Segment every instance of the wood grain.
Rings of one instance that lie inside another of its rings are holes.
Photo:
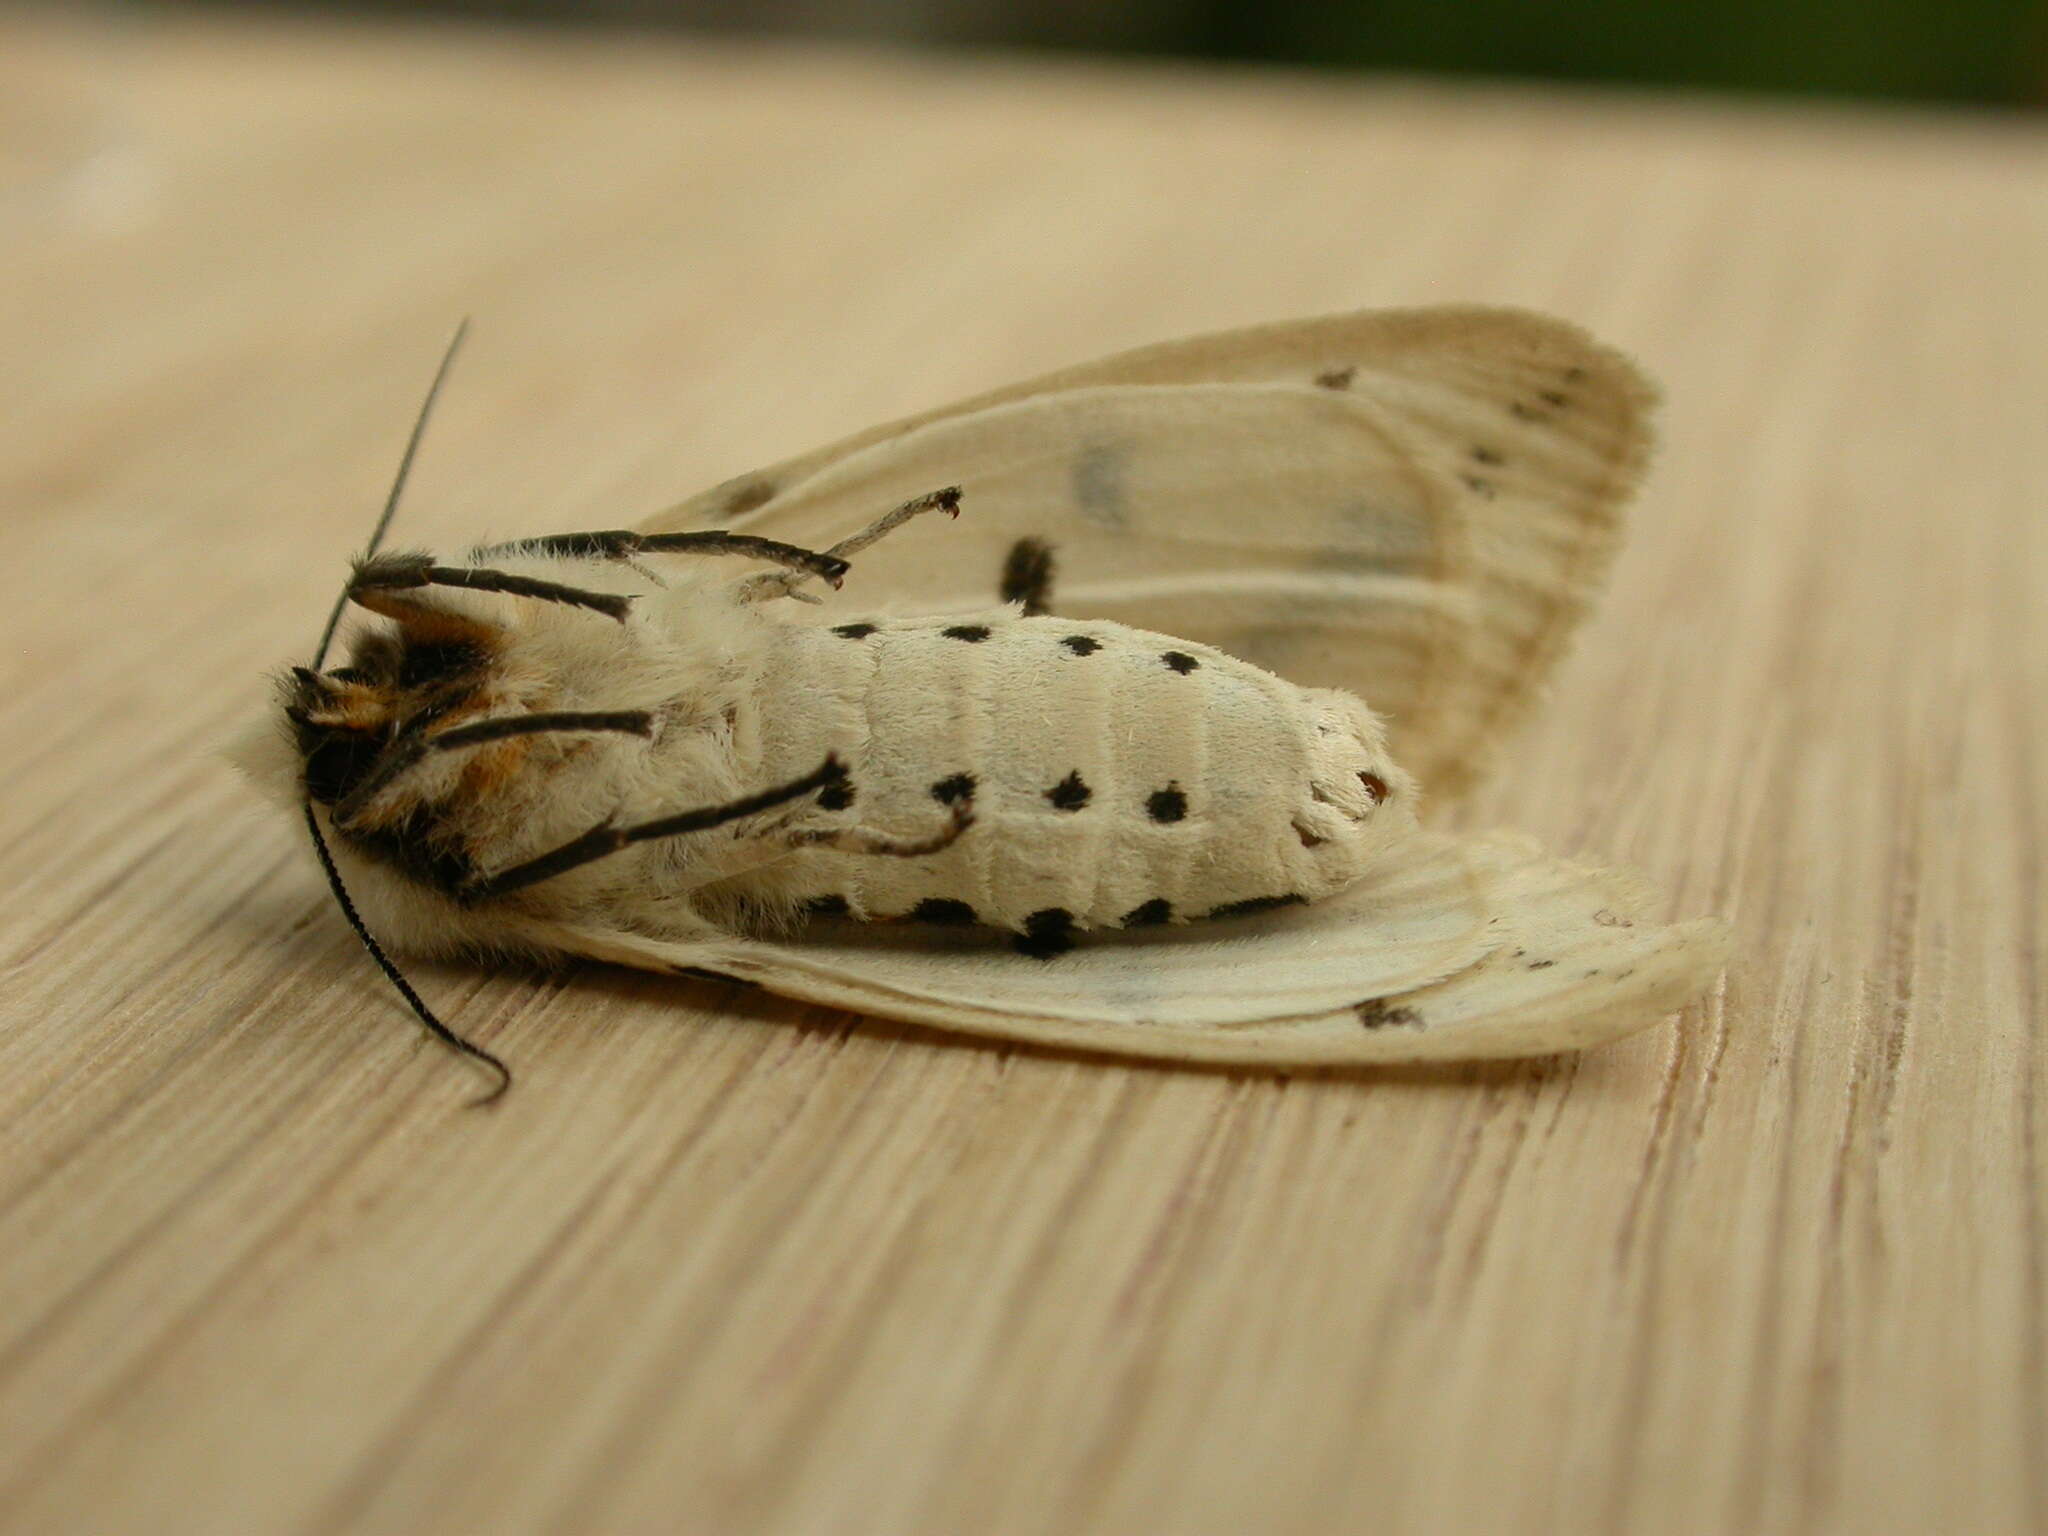
[[[1,659],[0,1526],[11,1532],[1907,1531],[2048,1529],[2042,913],[2048,351],[2048,141],[2037,124],[986,60],[130,21],[85,35],[10,13],[0,55],[41,47],[48,141],[2,162],[0,496],[7,591]],[[1603,614],[1477,820],[1647,869],[1680,914],[1734,915],[1740,956],[1712,1004],[1598,1054],[1501,1068],[1274,1080],[1008,1052],[596,967],[555,978],[422,966],[422,987],[523,1072],[501,1110],[464,1112],[476,1081],[421,1041],[330,908],[292,825],[265,816],[211,753],[313,638],[453,317],[479,323],[416,478],[403,538],[421,543],[629,520],[707,482],[882,417],[1142,340],[1285,314],[1458,298],[1524,303],[1574,316],[1634,351],[1668,384],[1667,447]]]

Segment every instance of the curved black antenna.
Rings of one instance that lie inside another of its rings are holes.
[[[498,1083],[471,1104],[473,1108],[496,1103],[509,1089],[513,1080],[509,1067],[498,1056],[451,1030],[435,1015],[369,931],[349,895],[319,827],[310,800],[303,809],[316,852],[341,911],[373,959],[434,1038],[456,1051],[477,1061],[496,1074]]]
[[[397,510],[428,421],[440,391],[469,327],[469,319],[466,315],[458,324],[447,346],[418,413],[380,516],[374,527],[362,558],[366,562],[380,549]],[[351,594],[346,586],[337,600],[324,628],[312,665],[313,671],[319,671]]]
[[[302,806],[315,851],[340,910],[370,955],[434,1039],[492,1070],[498,1080],[495,1086],[473,1102],[471,1107],[484,1107],[500,1100],[512,1084],[512,1072],[502,1059],[447,1027],[431,1010],[372,935],[349,894],[318,823],[310,796]],[[417,416],[392,485],[363,557],[366,561],[377,553],[394,517],[433,406],[470,324],[465,316],[451,338]],[[324,628],[311,670],[319,671],[349,599],[350,589],[345,586]]]

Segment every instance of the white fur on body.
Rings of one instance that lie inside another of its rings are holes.
[[[1651,386],[1628,361],[1567,323],[1516,311],[1449,308],[1328,316],[1183,339],[1084,364],[889,424],[715,487],[644,524],[649,534],[719,528],[824,550],[853,537],[847,594],[822,610],[735,597],[791,589],[783,574],[749,580],[721,561],[648,558],[645,567],[491,558],[491,565],[638,596],[628,625],[530,600],[437,589],[420,600],[489,621],[508,636],[485,712],[644,709],[658,717],[653,740],[589,734],[498,744],[425,764],[405,790],[450,815],[486,872],[536,856],[605,819],[628,823],[729,800],[814,771],[828,749],[846,760],[853,802],[829,811],[814,796],[731,826],[638,847],[468,910],[334,839],[334,853],[375,933],[401,948],[548,950],[668,972],[720,971],[794,998],[1013,1040],[1164,1059],[1278,1065],[1510,1056],[1581,1047],[1643,1027],[1711,986],[1729,941],[1718,921],[1666,925],[1641,883],[1494,837],[1411,831],[1414,789],[1390,764],[1367,697],[1434,798],[1453,801],[1479,778],[1532,706],[1605,577],[1650,446]],[[1176,916],[1291,894],[1310,904],[1246,917],[1107,933],[1050,962],[917,923],[778,924],[815,897],[875,918],[953,900],[1010,929],[1054,908],[1098,928],[1159,897]],[[851,827],[929,838],[946,814],[931,786],[973,773],[976,823],[943,852],[901,860],[789,844],[791,833]],[[1050,545],[1061,567],[1050,619],[979,613],[1018,539]],[[273,718],[236,754],[292,812],[303,804],[303,764],[289,730]],[[947,484],[960,487],[964,515],[864,546],[878,513]],[[1086,808],[1063,812],[1045,793],[1075,771],[1091,791]],[[1147,798],[1170,786],[1187,797],[1180,822],[1156,821]],[[880,608],[947,618],[875,618],[866,637],[831,633]],[[506,769],[462,793],[462,762]],[[1101,641],[1085,659],[1055,649],[1067,634]],[[1392,794],[1368,809],[1360,773],[1382,778]],[[1201,662],[1190,674],[1159,662],[1169,647]],[[958,624],[987,626],[985,641],[945,636]]]
[[[634,845],[580,868],[469,909],[364,853],[347,831],[327,826],[343,871],[373,927],[409,950],[516,946],[532,921],[685,939],[783,926],[816,897],[839,896],[855,918],[909,917],[926,901],[965,903],[979,921],[1022,931],[1033,914],[1057,908],[1078,928],[1115,926],[1150,902],[1150,921],[1183,921],[1235,903],[1324,897],[1357,879],[1373,849],[1414,822],[1412,786],[1385,753],[1380,725],[1360,701],[1334,690],[1305,691],[1217,651],[1103,621],[1078,624],[1002,610],[971,619],[843,619],[833,628],[782,618],[788,604],[746,602],[723,562],[657,585],[625,564],[580,559],[493,556],[491,568],[636,599],[624,624],[583,609],[482,592],[435,591],[433,606],[490,624],[503,635],[478,719],[542,711],[648,711],[653,736],[556,734],[429,757],[381,798],[426,804],[486,873],[544,854],[604,820],[625,826],[731,800],[805,776],[833,753],[848,767],[848,805],[828,810],[816,794],[727,826]],[[790,843],[790,835],[858,828],[916,840],[947,829],[957,804],[971,804],[975,823],[942,851],[905,858]],[[298,751],[285,732],[251,765],[279,791],[301,795]],[[518,753],[519,767],[479,794],[461,782],[475,757]],[[972,790],[934,793],[965,775]]]
[[[889,918],[913,914],[921,903],[962,902],[983,921],[1021,932],[1035,913],[1064,912],[1077,928],[1118,927],[1141,908],[1152,921],[1191,919],[1240,902],[1321,899],[1357,879],[1372,851],[1414,822],[1412,787],[1386,754],[1380,724],[1357,698],[1331,690],[1307,691],[1213,649],[1104,621],[1080,622],[1001,611],[981,615],[863,621],[826,628],[789,624],[766,650],[755,705],[764,782],[795,778],[832,749],[848,761],[855,801],[831,818],[912,836],[928,832],[962,779],[972,779],[975,826],[949,848],[924,858],[882,859],[828,850],[806,853],[739,882],[751,894],[843,899],[852,917]],[[1382,804],[1366,778],[1389,792]]]

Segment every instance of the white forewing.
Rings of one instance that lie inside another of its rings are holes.
[[[986,606],[1008,548],[1023,536],[1046,540],[1059,559],[1058,613],[1115,620],[1214,645],[1301,684],[1356,692],[1389,722],[1395,755],[1439,798],[1467,788],[1535,697],[1610,564],[1622,508],[1646,457],[1651,389],[1630,363],[1565,322],[1516,311],[1459,308],[1367,313],[1252,328],[1140,349],[891,424],[712,490],[653,519],[650,530],[721,526],[814,545],[831,544],[895,502],[946,483],[962,485],[968,514],[942,535],[891,540],[862,556],[846,590],[859,601],[927,613]]]

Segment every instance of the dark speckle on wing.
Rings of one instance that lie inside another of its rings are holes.
[[[1071,489],[1075,505],[1084,518],[1108,530],[1123,532],[1129,525],[1126,484],[1127,450],[1120,444],[1097,443],[1083,448],[1073,463]]]
[[[759,508],[774,497],[777,488],[765,479],[750,477],[728,487],[723,498],[723,509],[726,515],[743,514]]]

